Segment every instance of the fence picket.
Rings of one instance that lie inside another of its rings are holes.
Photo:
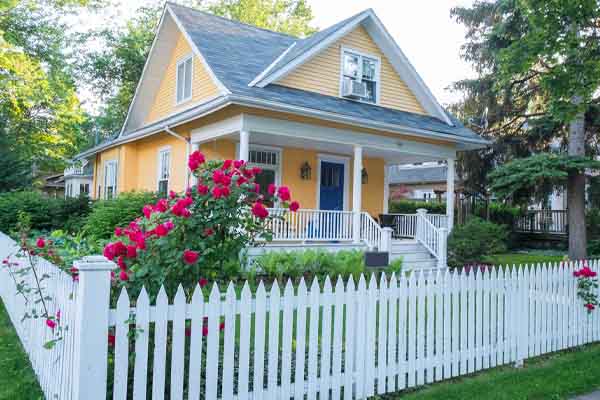
[[[345,332],[344,336],[345,340],[345,344],[343,365],[344,383],[343,396],[344,400],[351,400],[353,395],[353,389],[354,379],[353,375],[354,369],[354,341],[355,335],[354,320],[356,312],[357,292],[356,294],[354,280],[351,274],[346,285],[345,297],[346,309],[346,317]]]
[[[143,286],[136,302],[136,311],[135,315],[136,329],[135,333],[136,337],[135,344],[134,384],[133,391],[133,398],[136,400],[145,400],[147,391],[147,379],[149,323],[150,317],[150,308],[148,294]]]
[[[330,378],[331,370],[331,345],[332,323],[332,288],[329,276],[326,276],[323,286],[323,292],[321,296],[321,303],[323,308],[322,315],[321,361],[319,387],[320,398],[329,398],[329,391],[333,383]]]
[[[264,362],[266,335],[265,327],[266,313],[266,303],[267,303],[265,286],[263,282],[261,281],[256,291],[255,300],[254,334],[254,357],[253,364],[254,368],[253,379],[253,395],[255,399],[262,399],[263,395],[265,376]]]
[[[377,394],[382,394],[386,392],[387,354],[388,336],[387,338],[388,328],[388,292],[387,279],[384,273],[381,273],[378,291],[378,325],[377,354],[376,361],[377,369]]]
[[[334,306],[333,310],[334,316],[332,339],[333,339],[332,350],[332,363],[331,386],[331,400],[339,400],[341,395],[341,389],[343,384],[342,379],[342,360],[343,356],[342,343],[344,336],[344,312],[345,294],[343,281],[341,277],[338,277],[335,285],[334,302]]]
[[[152,400],[164,399],[165,393],[165,370],[166,358],[167,336],[168,312],[168,298],[163,286],[161,286],[157,297],[155,306],[156,314],[154,336],[154,350],[153,369],[152,392]]]
[[[281,390],[281,398],[290,399],[292,394],[291,385],[291,375],[292,345],[294,304],[293,303],[294,292],[293,285],[289,279],[284,290],[283,317],[282,352]]]
[[[205,400],[217,400],[218,378],[218,368],[214,367],[218,365],[219,349],[219,332],[221,296],[219,289],[216,283],[212,287],[209,298],[207,317],[207,333],[206,337],[207,345],[206,367]]]
[[[397,389],[397,379],[396,375],[398,370],[399,357],[397,355],[398,341],[404,338],[403,333],[399,330],[397,322],[398,308],[398,278],[394,272],[390,277],[388,289],[388,317],[389,315],[387,338],[388,336],[387,363],[387,392],[395,392]]]
[[[308,357],[308,389],[307,400],[315,400],[317,395],[318,387],[317,383],[318,371],[317,366],[319,353],[318,346],[320,307],[320,288],[317,278],[314,278],[310,287],[309,302],[310,311],[309,324]]]
[[[202,351],[204,314],[204,296],[201,287],[197,284],[193,293],[191,303],[190,349],[188,387],[189,385],[189,400],[199,400],[201,392]],[[241,335],[243,338],[244,334],[241,330]],[[244,313],[240,318],[244,319]]]
[[[307,295],[307,288],[304,280],[302,277],[299,286],[298,284],[297,295],[296,326],[296,341],[295,364],[294,391],[294,399],[304,399],[304,378],[305,366],[306,344],[306,317]]]
[[[233,400],[234,396],[234,352],[236,325],[236,306],[237,298],[233,284],[231,281],[227,288],[224,309],[224,324],[223,328],[224,332],[223,363],[222,393],[221,398],[225,400]],[[277,337],[277,333],[276,331],[272,334]]]

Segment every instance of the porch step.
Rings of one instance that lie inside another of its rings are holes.
[[[437,261],[423,245],[414,240],[392,240],[391,262],[401,257],[403,260],[403,270],[416,270],[436,268],[437,266]]]

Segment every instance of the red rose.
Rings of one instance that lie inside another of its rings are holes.
[[[169,193],[169,197],[170,199],[174,199],[176,197],[176,193],[172,190],[170,190]]]
[[[271,184],[268,185],[268,194],[272,196],[275,194],[276,190],[276,185],[271,183]]]
[[[57,325],[55,321],[49,318],[46,319],[46,324],[49,328],[53,330],[56,326]]]
[[[235,160],[234,162],[234,166],[237,170],[238,169],[242,166],[243,166],[245,162],[242,160]]]
[[[585,303],[585,307],[589,310],[587,311],[593,311],[595,309],[595,305],[590,303],[586,304]]]
[[[214,230],[211,228],[206,228],[204,231],[204,236],[212,236],[214,234]]]
[[[123,256],[119,256],[117,262],[118,265],[121,270],[126,270],[127,267],[124,261]]]
[[[197,261],[199,257],[199,253],[195,251],[187,249],[186,249],[183,254],[183,259],[185,263],[191,265],[197,262]]]
[[[278,190],[278,197],[283,201],[288,201],[291,199],[291,195],[288,187],[284,186],[281,186]]]
[[[108,336],[108,344],[110,347],[114,347],[115,345],[116,338],[114,334],[109,333]]]
[[[198,283],[201,288],[205,287],[208,283],[208,280],[205,278],[201,278]]]
[[[227,186],[225,186],[221,188],[221,193],[222,197],[228,197],[231,193],[230,188]]]
[[[261,173],[262,171],[263,170],[259,167],[253,167],[252,169],[252,173],[255,175],[257,175]]]
[[[233,163],[233,161],[229,159],[223,162],[222,170],[226,170],[230,169]]]
[[[221,183],[223,178],[225,175],[222,170],[217,170],[219,169],[213,171],[213,173],[212,178],[214,183],[217,184]]]
[[[224,175],[221,179],[220,183],[224,186],[226,187],[230,185],[231,184],[231,180],[230,176],[226,175]]]
[[[127,248],[126,258],[136,258],[137,254],[137,250],[136,246],[132,245],[128,245]]]
[[[204,337],[208,336],[208,328],[207,326],[203,326],[202,330],[202,334]]]
[[[255,202],[251,210],[253,214],[257,217],[261,219],[265,219],[269,214],[267,209],[266,209],[262,203],[258,202]]]
[[[223,331],[225,327],[225,323],[223,322],[222,321],[219,325],[219,330],[222,331]]]
[[[198,193],[200,193],[202,195],[206,195],[208,193],[209,189],[209,187],[205,185],[199,184],[198,187]]]
[[[168,203],[166,199],[160,199],[157,203],[155,208],[156,208],[157,211],[163,212],[167,211],[168,207]]]
[[[163,237],[167,235],[169,231],[163,224],[156,225],[155,232],[158,237]]]
[[[297,201],[292,201],[289,206],[289,210],[293,212],[296,212],[300,207],[299,202]]]
[[[192,171],[196,170],[199,166],[205,162],[205,158],[203,154],[199,151],[197,150],[190,154],[188,161],[188,166]]]
[[[121,270],[119,275],[119,279],[122,281],[128,281],[129,279],[129,277],[126,271]]]
[[[149,205],[145,205],[142,210],[143,213],[146,218],[149,219],[153,211],[153,207]]]
[[[222,197],[223,196],[221,187],[215,186],[212,190],[212,196],[214,199],[218,199]]]
[[[40,237],[41,238],[38,238],[36,242],[36,246],[39,248],[44,248],[46,244],[45,240],[44,239]]]
[[[123,231],[122,228],[118,227],[116,227],[114,232],[115,236],[119,237],[123,235]]]

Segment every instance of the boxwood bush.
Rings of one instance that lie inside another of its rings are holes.
[[[138,217],[142,215],[142,208],[147,204],[151,204],[155,203],[158,197],[156,193],[148,192],[128,192],[119,194],[116,198],[109,200],[99,200],[94,203],[91,212],[86,219],[83,229],[84,233],[90,236],[94,239],[109,239],[113,235],[115,227],[120,226],[125,226]]]
[[[33,191],[16,191],[0,194],[0,231],[8,233],[15,229],[18,219],[18,214],[25,213],[29,215],[32,229],[42,231],[48,231],[57,229],[61,229],[70,232],[78,230],[83,223],[84,218],[90,213],[90,202],[89,198],[84,196],[77,198],[50,198],[39,192]]]
[[[506,245],[508,237],[508,232],[505,226],[496,224],[477,218],[470,218],[465,225],[455,226],[448,239],[448,264],[452,267],[461,267],[467,265],[480,263],[487,256],[504,252],[506,251]]]
[[[406,214],[415,214],[418,209],[426,209],[429,213],[434,214],[446,214],[446,206],[445,202],[429,202],[413,200],[398,200],[390,202],[389,213]]]

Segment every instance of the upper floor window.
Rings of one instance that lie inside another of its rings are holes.
[[[176,82],[176,103],[178,104],[191,99],[192,95],[192,81],[193,59],[192,54],[182,59],[177,63]]]
[[[374,103],[378,103],[378,92],[380,83],[379,78],[379,61],[377,58],[364,55],[353,51],[343,50],[343,96],[357,99],[363,101]]]
[[[111,199],[115,197],[117,190],[117,160],[107,161],[104,165],[104,199]]]
[[[169,189],[170,165],[170,155],[171,153],[169,148],[166,148],[159,151],[158,176],[158,189],[159,195],[163,197],[167,195]]]

